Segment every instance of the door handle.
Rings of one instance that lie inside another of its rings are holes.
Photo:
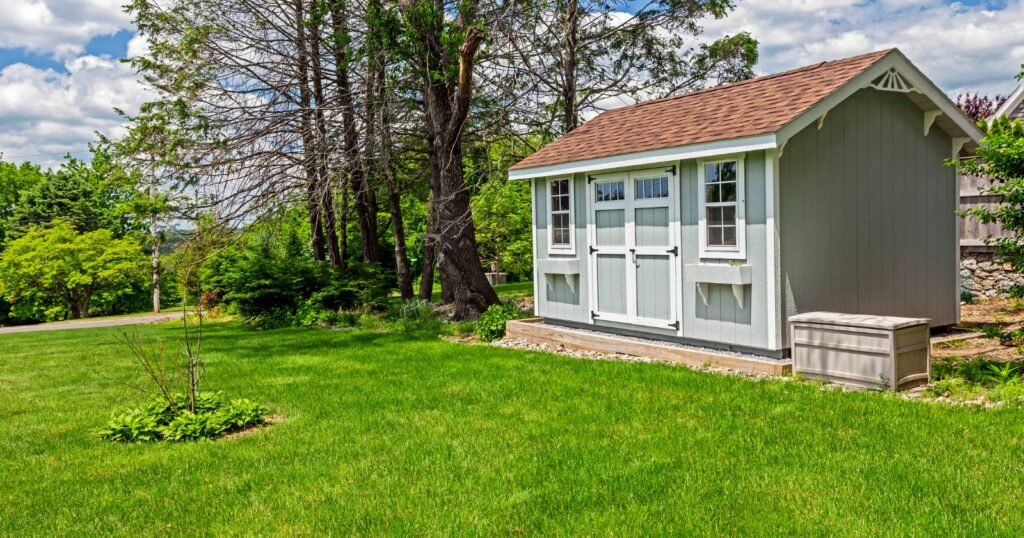
[[[632,262],[634,265],[638,267],[638,265],[636,255],[636,250],[634,247],[633,249],[629,249],[631,254]]]

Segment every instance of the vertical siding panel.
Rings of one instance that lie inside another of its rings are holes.
[[[783,281],[787,289],[787,317],[796,312],[831,308],[845,312],[930,317],[938,326],[954,322],[956,311],[956,216],[955,172],[942,164],[949,152],[950,136],[936,125],[926,140],[921,131],[921,112],[905,95],[864,89],[833,109],[828,120],[837,122],[825,135],[812,125],[791,138],[781,163],[780,180]],[[803,205],[816,206],[814,216],[796,209],[796,203],[807,202],[808,181],[833,191]],[[822,233],[827,233],[830,263],[812,263]],[[820,292],[821,279],[832,279],[826,294]],[[821,145],[834,147],[821,152]],[[812,157],[809,147],[818,149]]]

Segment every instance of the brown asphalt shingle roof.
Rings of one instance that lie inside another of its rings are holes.
[[[890,49],[839,60],[821,63],[776,74],[607,111],[512,166],[514,170],[638,152],[771,133],[778,130],[868,68],[894,49]]]

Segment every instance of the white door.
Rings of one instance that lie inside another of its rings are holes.
[[[677,189],[674,167],[592,176],[588,186],[588,199],[591,206],[589,260],[591,273],[591,318],[675,330],[680,330],[677,312],[678,274]]]

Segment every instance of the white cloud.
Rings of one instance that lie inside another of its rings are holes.
[[[67,59],[82,53],[86,44],[94,37],[111,34],[130,25],[130,18],[122,9],[123,0],[0,0],[0,48],[23,48],[36,53],[52,55],[60,59]]]
[[[66,74],[22,64],[11,64],[0,71],[0,150],[8,161],[28,160],[48,166],[59,163],[64,152],[80,152],[90,142],[95,140],[95,132],[116,137],[123,133],[123,121],[113,110],[114,106],[133,114],[149,96],[130,67],[110,58],[85,55],[65,61]]]
[[[938,0],[882,0],[871,2],[843,0],[740,0],[735,11],[725,19],[705,23],[708,38],[748,30],[761,42],[761,59],[757,71],[763,75],[813,63],[897,46],[928,76],[951,95],[965,91],[1007,94],[1016,87],[1015,75],[1024,59],[1024,1],[1012,0],[1000,11],[959,3],[950,5]]]

